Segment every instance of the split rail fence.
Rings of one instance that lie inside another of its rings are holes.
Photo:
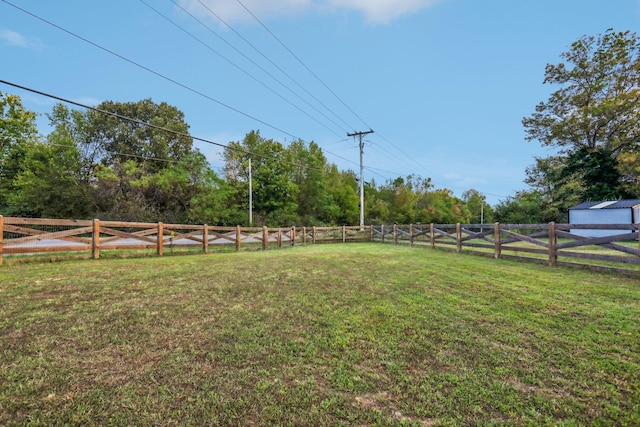
[[[566,266],[637,275],[640,264],[640,224],[506,224],[497,223],[493,224],[444,224],[372,226],[372,240],[384,243],[406,244],[451,250],[457,252],[468,252],[496,258],[507,258],[547,264],[551,266]],[[585,237],[585,233],[602,235],[600,237]]]
[[[343,243],[364,241],[401,244],[480,254],[496,258],[510,258],[547,264],[590,268],[637,275],[640,262],[639,224],[442,224],[361,226],[271,228],[265,227],[223,227],[217,226],[90,220],[71,220],[0,217],[0,262],[80,257],[98,259],[102,254],[133,255],[144,253],[159,255],[229,250],[281,248],[303,244],[333,242]],[[597,230],[603,237],[584,237],[582,230]]]
[[[4,217],[0,216],[0,265],[5,260],[39,260],[44,253],[49,259],[54,257],[65,258],[77,257],[97,259],[106,252],[117,252],[121,254],[148,252],[161,256],[168,252],[173,253],[201,251],[207,253],[211,250],[269,249],[308,243],[357,241],[370,240],[370,233],[361,232],[359,227],[292,227],[288,228],[248,227],[225,227],[215,226],[155,223],[90,220],[72,220]]]

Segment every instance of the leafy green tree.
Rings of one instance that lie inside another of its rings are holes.
[[[143,178],[145,173],[141,165],[133,160],[127,160],[122,163],[115,161],[113,165],[99,164],[96,168],[95,176],[96,206],[96,217],[107,220],[153,222],[162,220],[158,212],[154,210],[153,206],[145,196],[145,191]]]
[[[462,200],[455,197],[450,189],[438,189],[427,193],[424,196],[427,207],[420,218],[420,222],[425,223],[443,223],[447,224],[460,223],[470,223],[471,214],[466,205]]]
[[[328,168],[327,173],[327,188],[333,202],[331,212],[330,223],[336,225],[351,225],[358,224],[360,215],[358,190],[359,186],[355,172],[350,170],[346,171],[339,171],[335,164],[331,164]]]
[[[310,225],[329,225],[339,208],[329,193],[327,186],[327,173],[328,167],[326,158],[321,149],[314,141],[307,146],[303,141],[295,141],[288,146],[294,164],[293,181],[298,186],[297,201],[297,218],[296,223]]]
[[[465,202],[470,214],[470,223],[493,223],[493,209],[490,205],[486,203],[486,197],[478,191],[474,189],[471,189],[464,192],[461,199]]]
[[[8,197],[16,192],[15,180],[24,169],[24,161],[30,151],[38,140],[35,113],[27,110],[23,106],[19,96],[0,92],[0,214],[18,215],[19,211],[13,206],[9,204]]]
[[[545,208],[545,201],[542,193],[538,191],[520,191],[514,196],[502,201],[495,206],[494,215],[496,221],[507,224],[538,224],[556,221],[557,218],[548,216],[551,211]]]
[[[48,142],[42,143],[35,143],[23,161],[23,168],[14,181],[15,191],[8,196],[10,203],[20,216],[82,219],[90,217],[93,209],[93,192],[88,182],[84,181],[81,168],[80,155],[74,144],[69,144],[66,139],[58,139],[62,136],[55,134],[50,135]]]
[[[298,187],[293,180],[294,172],[294,162],[290,151],[286,150],[279,142],[261,137],[259,132],[253,131],[246,135],[242,142],[230,142],[224,152],[225,164],[224,170],[227,182],[234,190],[235,200],[231,201],[237,206],[243,207],[247,213],[241,223],[248,224],[249,178],[249,159],[251,159],[252,173],[252,184],[254,223],[262,225],[292,225],[296,219],[296,202],[298,194]]]
[[[548,100],[537,105],[534,114],[522,120],[526,133],[526,139],[539,141],[542,145],[557,149],[558,153],[552,160],[538,159],[537,164],[527,170],[532,182],[542,185],[534,188],[542,191],[544,185],[560,186],[571,185],[571,190],[578,190],[579,198],[619,198],[629,195],[623,183],[636,180],[638,176],[623,176],[622,172],[632,172],[636,169],[632,167],[621,168],[618,158],[629,158],[628,153],[637,153],[640,135],[640,40],[635,33],[610,31],[598,36],[585,36],[573,43],[568,51],[561,54],[562,63],[546,65],[544,83],[562,86],[552,93]],[[556,201],[559,194],[564,193],[573,198],[574,191],[557,192],[553,196]],[[570,205],[569,201],[557,203],[565,209]],[[580,184],[581,188],[577,189],[575,183]]]
[[[141,101],[123,103],[111,101],[106,101],[98,105],[97,109],[116,114],[121,117],[106,114],[92,110],[87,111],[86,116],[87,126],[87,137],[100,148],[101,162],[107,165],[112,165],[117,161],[123,163],[129,160],[133,160],[139,163],[144,163],[145,159],[155,159],[146,166],[153,172],[168,166],[169,162],[164,162],[160,160],[179,160],[188,155],[192,152],[192,139],[188,133],[189,127],[184,118],[184,113],[175,107],[163,102],[156,104],[150,98]],[[162,129],[167,129],[174,132],[168,132]],[[130,118],[134,120],[123,119],[123,117]]]

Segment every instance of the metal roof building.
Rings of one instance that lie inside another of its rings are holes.
[[[569,224],[636,224],[640,222],[640,199],[626,199],[628,200],[584,202],[569,209]],[[628,233],[631,231],[625,230],[603,230],[581,229],[575,229],[570,231],[575,234],[587,237],[599,237],[611,235]]]

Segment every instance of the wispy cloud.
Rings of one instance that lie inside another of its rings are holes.
[[[241,0],[246,9],[237,1],[231,0],[179,0],[182,6],[196,13],[209,14],[202,4],[228,22],[241,21],[247,21],[252,19],[246,8],[262,19],[267,18],[274,18],[280,16],[289,16],[316,11],[334,13],[344,9],[362,13],[370,23],[387,23],[401,16],[417,12],[429,7],[442,0],[271,0],[267,2],[263,0]]]
[[[387,23],[401,16],[411,14],[434,5],[440,0],[328,0],[330,5],[336,9],[349,9],[358,11],[364,14],[369,22],[376,23]]]
[[[3,28],[5,29],[0,29],[0,39],[6,44],[16,47],[28,49],[40,49],[44,47],[44,45],[39,39],[35,38],[29,38],[19,33],[9,29]]]

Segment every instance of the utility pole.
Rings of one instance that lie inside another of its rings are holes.
[[[362,232],[364,229],[364,172],[363,159],[364,149],[363,136],[368,134],[375,133],[371,128],[369,131],[364,131],[351,133],[347,133],[347,136],[354,137],[359,136],[360,162],[360,222],[360,227]]]
[[[249,226],[250,228],[253,224],[252,203],[253,205],[252,186],[252,169],[251,158],[249,158],[249,164],[248,162],[249,172]]]

